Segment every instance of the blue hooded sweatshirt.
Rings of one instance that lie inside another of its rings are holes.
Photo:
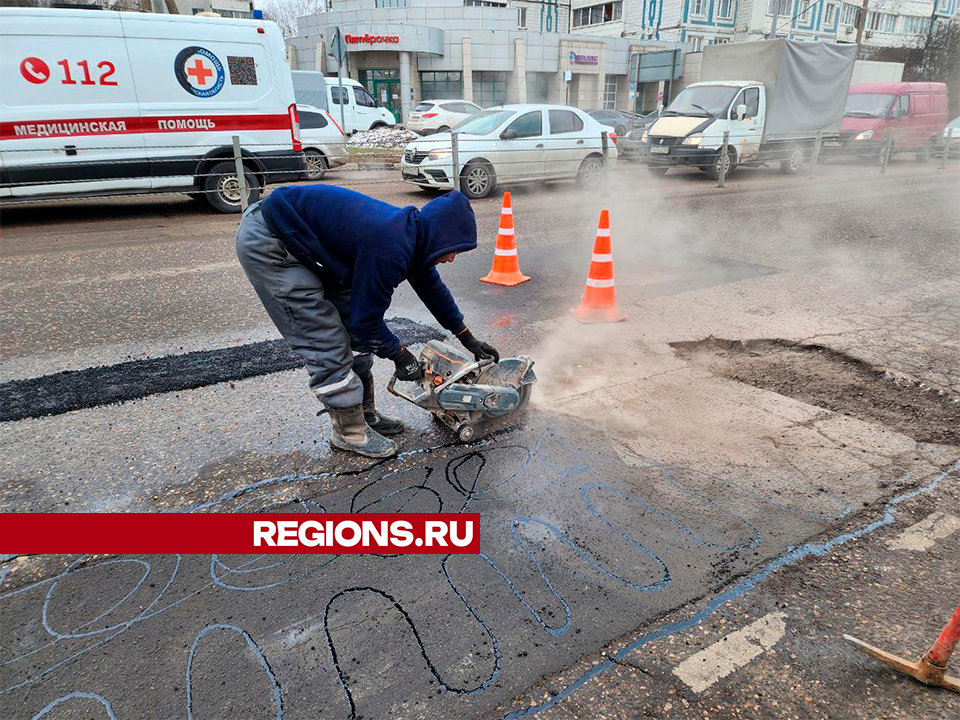
[[[406,279],[442,327],[455,334],[464,328],[463,316],[435,267],[437,259],[449,253],[469,251],[477,247],[476,221],[470,203],[462,193],[454,191],[435,199],[419,210],[412,206],[400,208],[345,188],[325,185],[279,187],[261,203],[261,210],[268,226],[294,256],[307,267],[321,266],[344,285],[351,288],[350,315],[344,322],[364,349],[386,358],[396,357],[400,350],[400,342],[383,321],[395,288]]]

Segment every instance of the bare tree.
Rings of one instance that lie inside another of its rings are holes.
[[[903,81],[922,81],[946,83],[948,88],[949,108],[950,118],[960,114],[960,47],[960,22],[938,22],[932,21],[930,30],[916,47],[879,48],[870,52],[869,59],[904,63]]]
[[[298,34],[298,18],[327,11],[329,3],[325,0],[263,0],[259,6],[263,10],[264,18],[276,22],[285,37],[291,37]]]

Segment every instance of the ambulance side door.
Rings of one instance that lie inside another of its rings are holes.
[[[279,97],[264,34],[259,32],[256,24],[204,18],[185,20],[179,16],[122,13],[124,29],[138,91],[148,159],[151,163],[154,188],[187,188],[193,185],[195,175],[203,157],[216,157],[220,163],[232,160],[232,136],[238,136],[244,154],[269,155],[293,149],[287,102],[293,99]]]
[[[0,71],[0,150],[11,195],[27,197],[150,188],[149,169],[145,154],[134,84],[118,13],[107,12],[69,17],[42,9],[37,16],[20,14],[3,19]]]

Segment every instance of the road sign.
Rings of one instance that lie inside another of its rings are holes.
[[[330,43],[330,47],[331,53],[338,63],[342,65],[346,58],[346,49],[343,34],[338,26],[334,28],[333,37]]]

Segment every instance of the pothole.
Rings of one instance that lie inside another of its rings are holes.
[[[739,341],[711,337],[703,340],[671,343],[678,355],[719,375],[816,406],[866,421],[885,425],[919,442],[960,446],[960,399],[909,380],[897,379],[893,375],[847,355],[820,345],[804,345],[777,339],[762,339]]]

